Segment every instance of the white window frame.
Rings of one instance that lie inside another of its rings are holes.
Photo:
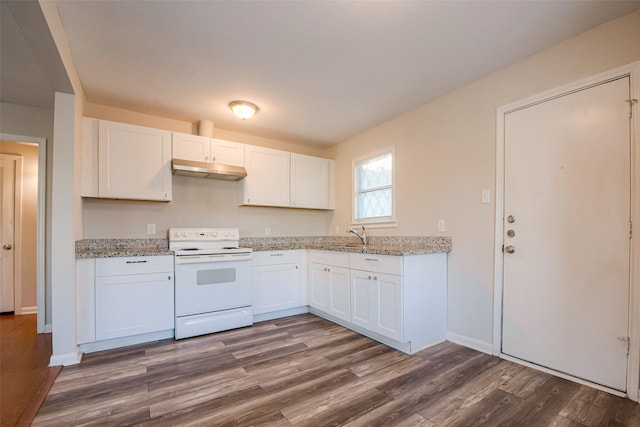
[[[397,227],[396,210],[396,161],[395,146],[392,145],[358,157],[352,160],[352,221],[351,226],[360,226],[365,225],[369,228],[378,228]],[[392,205],[391,210],[391,216],[361,219],[356,218],[357,206],[357,197],[359,193],[357,186],[358,185],[357,178],[356,167],[363,162],[374,160],[389,154],[391,154],[392,166],[392,178],[391,188],[392,194],[391,201]]]

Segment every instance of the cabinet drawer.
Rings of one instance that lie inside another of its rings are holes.
[[[309,253],[309,263],[315,263],[324,264],[348,268],[349,266],[349,254],[345,252],[339,252],[316,250],[311,250]]]
[[[349,253],[350,261],[350,268],[353,269],[369,271],[397,275],[402,275],[402,257],[398,256],[377,255],[369,254],[361,254]]]
[[[173,272],[174,268],[174,256],[166,255],[164,256],[128,257],[100,258],[96,259],[96,276],[110,276],[154,273],[169,272]]]
[[[266,251],[254,252],[252,256],[252,261],[254,266],[261,265],[291,264],[299,263],[300,258],[300,254],[298,250],[280,250],[276,251]]]

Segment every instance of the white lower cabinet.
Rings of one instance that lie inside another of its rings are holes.
[[[310,303],[311,311],[395,348],[410,354],[445,340],[446,327],[447,253],[412,256],[392,256],[351,253],[338,253],[311,250],[309,255],[310,267]]]
[[[400,276],[356,270],[351,270],[352,307],[352,323],[354,324],[398,341],[403,341],[403,329],[402,281]]]
[[[282,251],[273,251],[257,252],[253,254],[253,315],[260,315],[300,307],[307,304],[303,265],[304,255],[303,251],[297,250],[286,250]]]
[[[348,266],[348,254],[344,253],[335,253],[323,251],[311,251],[310,258],[310,307],[319,310],[337,318],[348,322],[351,321],[351,303],[350,280],[350,272]]]
[[[173,256],[151,256],[147,257],[120,257],[77,260],[78,344],[93,344],[102,341],[166,331],[172,332],[174,328],[174,291]],[[93,349],[111,348],[130,343],[122,342],[102,347],[96,345]]]

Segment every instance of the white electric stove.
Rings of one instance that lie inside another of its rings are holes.
[[[179,339],[247,326],[253,325],[251,270],[252,249],[239,247],[239,230],[231,228],[170,228],[169,233],[169,249],[175,252],[175,338]]]

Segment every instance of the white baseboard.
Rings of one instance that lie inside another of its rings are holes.
[[[80,363],[82,355],[77,348],[75,352],[58,355],[51,355],[49,366],[61,366],[59,365],[65,366],[74,365]]]
[[[52,325],[50,324],[45,324],[44,334],[45,333],[52,333]]]
[[[37,314],[37,306],[32,306],[28,307],[22,307],[21,311],[20,312],[21,315],[30,314]]]
[[[126,337],[125,337],[93,342],[80,344],[80,351],[83,353],[90,353],[100,351],[107,350],[145,343],[172,338],[174,338],[174,329]]]
[[[301,306],[298,307],[271,312],[267,313],[255,314],[253,315],[253,319],[254,323],[286,317],[305,313],[309,313],[309,306]]]
[[[488,354],[493,355],[493,344],[484,342],[479,340],[447,331],[446,336],[447,341],[448,341],[470,348]]]

